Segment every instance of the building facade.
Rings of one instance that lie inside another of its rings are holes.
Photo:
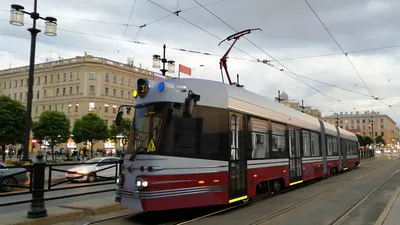
[[[85,56],[62,60],[43,63],[35,65],[35,75],[33,91],[32,120],[37,120],[42,112],[49,110],[64,112],[71,122],[71,130],[75,121],[90,112],[98,114],[105,122],[109,126],[114,122],[117,113],[118,107],[123,104],[133,104],[134,100],[132,93],[136,87],[136,82],[138,78],[144,78],[153,79],[155,74],[153,72],[133,66],[133,60],[125,64],[102,58],[85,55]],[[0,71],[0,93],[20,102],[26,105],[27,99],[29,66],[24,66]],[[93,147],[111,149],[117,147],[110,143],[105,143],[101,142]],[[72,148],[77,146],[70,140],[66,147]]]
[[[280,95],[280,100],[278,99],[274,99],[277,101],[282,104],[283,104],[288,107],[301,111],[307,114],[317,118],[321,120],[322,119],[321,112],[317,109],[313,109],[312,107],[308,106],[301,107],[303,106],[298,102],[297,102],[289,100],[289,97],[287,93],[283,92]]]
[[[356,134],[363,136],[368,136],[374,139],[379,136],[383,138],[387,144],[395,144],[398,136],[397,131],[396,122],[392,118],[387,115],[372,111],[365,111],[364,113],[360,113],[358,111],[354,112],[342,112],[330,116],[324,117],[325,121],[334,125],[338,125],[339,127],[350,131]],[[371,128],[373,124],[373,129]]]

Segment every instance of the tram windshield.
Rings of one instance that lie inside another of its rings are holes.
[[[133,125],[133,144],[132,149],[128,149],[128,153],[140,154],[143,153],[151,153],[156,151],[156,145],[160,139],[162,126],[167,112],[169,107],[169,103],[157,103],[159,104],[154,104],[136,108],[135,113]]]

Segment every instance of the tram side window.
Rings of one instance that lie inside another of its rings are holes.
[[[319,134],[317,133],[311,132],[311,150],[312,156],[321,156],[320,152],[319,139]]]
[[[327,148],[327,152],[328,156],[333,156],[333,148],[332,137],[331,137],[327,135],[326,136]]]
[[[310,132],[308,131],[303,130],[302,132],[303,140],[303,156],[311,156],[310,137]]]
[[[268,131],[268,121],[258,120],[260,119],[251,118],[250,124],[251,128],[252,147],[251,158],[254,159],[259,159],[270,158],[269,136]]]
[[[271,156],[274,158],[283,158],[288,157],[288,152],[286,144],[286,130],[285,126],[277,124],[272,123],[272,149]]]
[[[333,154],[333,156],[337,156],[339,155],[338,144],[338,138],[336,137],[332,137]]]

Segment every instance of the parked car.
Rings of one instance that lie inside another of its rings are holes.
[[[29,178],[28,173],[25,168],[15,168],[7,167],[8,165],[4,163],[0,162],[0,184],[5,185],[22,185],[28,182],[29,182]],[[12,191],[13,187],[0,187],[0,191],[3,192],[8,192]],[[13,176],[8,176],[8,175],[12,175]],[[24,173],[19,173],[22,172]]]
[[[119,169],[119,163],[118,165],[119,158],[115,157],[102,157],[100,158],[96,158],[86,161],[86,163],[97,163],[95,164],[82,164],[72,168],[68,170],[70,172],[65,173],[65,179],[70,179],[75,178],[71,181],[85,181],[92,182],[103,177],[110,178],[115,178],[116,172],[115,164]]]

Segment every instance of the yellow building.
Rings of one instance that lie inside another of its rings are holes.
[[[64,112],[71,121],[71,130],[75,120],[90,112],[98,114],[105,122],[109,126],[113,123],[119,106],[123,104],[133,104],[134,99],[132,93],[136,86],[136,82],[138,78],[146,78],[153,79],[155,73],[150,71],[133,66],[133,61],[129,60],[126,64],[102,58],[85,55],[85,56],[43,63],[35,65],[35,77],[33,91],[32,119],[37,120],[42,112],[48,110],[53,110]],[[26,105],[27,95],[28,74],[29,66],[0,70],[0,92],[5,95]],[[111,149],[116,147],[111,143],[102,143],[102,142],[93,147],[98,148],[106,148]],[[69,142],[65,147],[75,147],[74,143]]]
[[[357,111],[355,112],[342,112],[330,116],[324,117],[324,120],[329,123],[336,125],[338,123],[339,127],[350,131],[356,134],[363,136],[368,136],[374,139],[381,135],[387,144],[396,142],[392,141],[397,138],[396,129],[397,129],[395,121],[387,115],[381,114],[378,112],[371,111],[373,112],[366,111],[362,114]],[[373,132],[372,129],[372,123],[373,125]]]

